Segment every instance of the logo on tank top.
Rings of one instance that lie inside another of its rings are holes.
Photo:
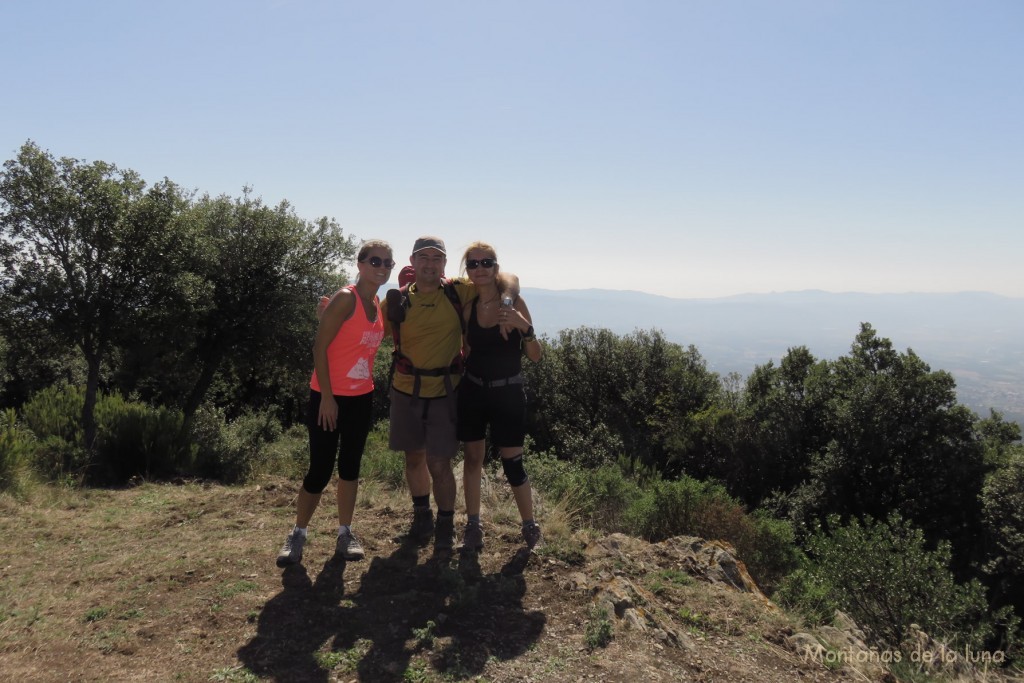
[[[360,344],[376,348],[380,346],[383,336],[383,331],[364,331],[361,338]]]
[[[347,375],[348,378],[358,380],[363,380],[371,378],[370,366],[366,358],[359,358],[355,365],[350,370]]]

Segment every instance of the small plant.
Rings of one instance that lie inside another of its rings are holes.
[[[210,681],[222,681],[232,683],[258,683],[259,678],[249,670],[239,665],[232,667],[226,667],[213,672],[210,677]]]
[[[95,607],[87,611],[83,619],[87,623],[95,622],[103,619],[109,615],[110,611],[108,608],[102,607]]]
[[[710,625],[708,618],[700,613],[686,608],[680,608],[677,613],[680,619],[691,633],[702,635],[705,633]]]
[[[417,647],[424,648],[428,648],[433,646],[437,624],[433,620],[429,620],[422,628],[413,628],[412,633],[416,640]]]
[[[408,667],[403,673],[402,680],[411,683],[426,683],[430,678],[430,674],[428,665],[425,661],[419,660],[410,663]]]
[[[251,581],[243,580],[222,585],[218,590],[218,597],[224,599],[228,599],[242,593],[254,591],[258,588],[257,584]]]
[[[582,566],[585,562],[584,548],[583,544],[573,539],[561,539],[557,537],[550,537],[545,540],[544,546],[537,550],[537,554],[541,556],[559,560],[573,566]]]
[[[660,579],[677,586],[685,586],[690,585],[694,582],[691,576],[682,570],[669,568],[670,569],[664,569],[658,572],[657,575]]]
[[[692,584],[692,580],[690,576],[684,572],[676,569],[665,569],[657,572],[649,579],[648,588],[654,594],[659,596],[666,592],[670,586],[684,586]]]
[[[314,657],[320,667],[327,670],[336,670],[346,673],[355,671],[359,662],[368,651],[372,645],[371,641],[360,639],[354,643],[352,647],[346,650],[317,651]]]
[[[590,610],[590,618],[586,627],[584,639],[588,648],[592,650],[605,647],[609,644],[613,637],[613,626],[611,622],[607,608],[596,606]]]

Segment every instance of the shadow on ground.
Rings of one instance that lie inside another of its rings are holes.
[[[437,554],[420,559],[420,549],[412,540],[403,539],[390,556],[374,558],[356,583],[349,583],[350,595],[345,595],[344,573],[359,571],[364,565],[332,557],[312,581],[303,565],[286,568],[282,574],[282,590],[265,604],[259,616],[256,636],[238,650],[239,660],[254,674],[282,681],[328,681],[333,672],[357,672],[361,681],[402,681],[409,667],[427,668],[455,679],[480,674],[491,657],[506,661],[523,653],[540,637],[546,621],[543,612],[524,610],[526,583],[523,573],[530,557],[520,550],[497,573],[483,574],[476,554]]]

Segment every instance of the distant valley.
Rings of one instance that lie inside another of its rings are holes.
[[[605,328],[621,335],[640,329],[660,329],[671,342],[696,346],[712,370],[724,375],[734,371],[746,376],[755,366],[780,359],[792,347],[804,345],[818,358],[832,359],[847,354],[862,322],[868,322],[900,352],[911,349],[935,370],[944,369],[956,378],[959,401],[984,417],[992,407],[1024,425],[1024,300],[979,292],[947,294],[870,294],[811,291],[745,295],[712,299],[677,299],[621,290],[553,290],[523,288],[538,332],[556,337],[560,330],[583,326]]]

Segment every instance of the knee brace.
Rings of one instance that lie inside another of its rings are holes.
[[[504,473],[509,484],[514,487],[518,487],[526,482],[528,477],[523,464],[523,457],[521,453],[515,457],[507,459],[503,458],[501,460]]]

